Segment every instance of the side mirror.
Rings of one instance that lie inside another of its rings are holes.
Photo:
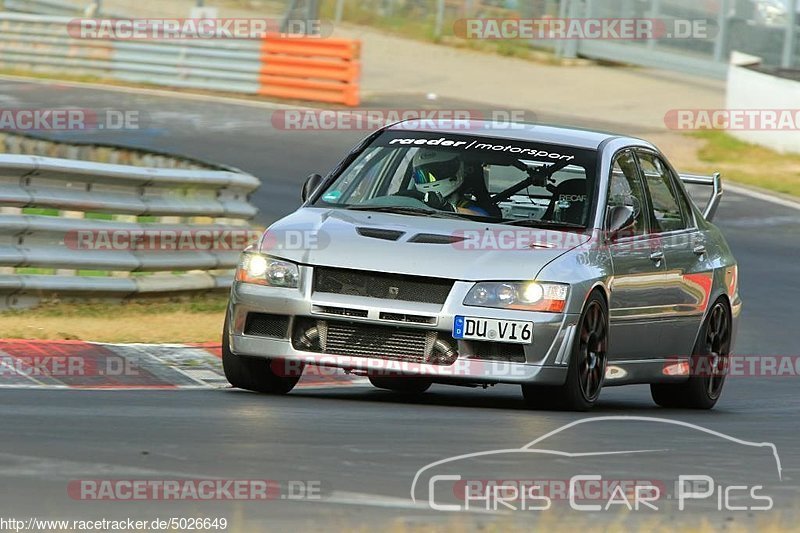
[[[310,174],[305,182],[302,188],[301,194],[301,198],[303,202],[307,201],[321,184],[324,178],[319,174]]]
[[[616,237],[620,232],[633,226],[635,222],[635,213],[633,208],[628,206],[614,206],[609,209],[607,216],[609,237],[612,239]]]

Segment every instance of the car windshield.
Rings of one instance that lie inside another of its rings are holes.
[[[314,204],[318,206],[389,212],[417,216],[452,217],[531,226],[587,227],[594,209],[597,151],[560,145],[473,136],[424,132],[386,131],[369,144],[322,192]]]

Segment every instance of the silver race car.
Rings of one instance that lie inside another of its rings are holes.
[[[243,252],[232,289],[223,337],[223,364],[231,385],[259,392],[283,394],[294,388],[306,364],[339,368],[368,377],[375,386],[405,393],[422,393],[433,383],[486,387],[498,383],[520,384],[526,401],[533,407],[586,410],[596,403],[603,386],[649,383],[654,401],[664,407],[712,408],[720,396],[741,310],[736,262],[720,230],[710,223],[722,195],[720,177],[678,175],[658,149],[644,140],[598,132],[534,125],[481,123],[467,129],[414,127],[405,122],[371,133],[326,177],[311,175],[303,187],[301,208],[269,227],[258,244]],[[701,211],[686,192],[685,183],[708,192],[707,206]]]

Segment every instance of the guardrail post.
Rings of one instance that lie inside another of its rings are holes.
[[[437,0],[437,7],[435,23],[434,34],[437,39],[441,37],[443,28],[445,9],[445,0]]]
[[[578,56],[579,48],[579,39],[569,39],[571,40],[566,40],[561,52],[562,57],[567,58],[575,58]],[[581,15],[582,4],[581,0],[568,0],[567,18],[572,19],[578,19]]]
[[[344,7],[345,0],[337,0],[335,11],[334,20],[336,24],[342,23]]]
[[[59,212],[59,216],[63,218],[74,219],[85,219],[85,213],[81,211],[70,211],[64,210]],[[78,275],[78,271],[74,269],[56,269],[56,275],[67,276],[74,276]]]
[[[660,16],[661,12],[661,0],[652,0],[651,12],[647,16],[652,19],[656,19]],[[658,42],[657,38],[652,34],[648,39],[646,47],[651,50],[655,48]]]
[[[728,14],[730,11],[730,0],[722,0],[720,7],[720,11],[717,18],[718,22],[718,32],[714,44],[714,60],[718,62],[726,62],[725,53],[727,49],[728,37],[730,20]]]
[[[781,65],[784,68],[792,68],[794,64],[794,58],[797,41],[797,31],[798,17],[797,12],[799,0],[788,0],[787,13],[787,25],[784,38]]]
[[[16,207],[0,206],[0,218],[3,215],[18,215],[22,214],[22,208]],[[13,275],[16,269],[12,266],[7,267],[0,267],[0,275]],[[2,298],[0,298],[0,309],[2,309]]]

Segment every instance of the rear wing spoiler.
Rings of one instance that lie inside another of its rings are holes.
[[[713,187],[711,196],[706,206],[703,211],[704,218],[709,221],[713,220],[723,194],[721,178],[720,173],[716,173],[711,176],[706,176],[690,174],[680,174],[679,176],[682,182],[688,184],[704,185]]]

